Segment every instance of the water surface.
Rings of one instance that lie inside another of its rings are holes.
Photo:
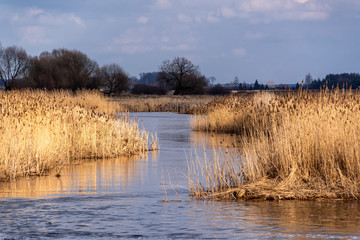
[[[140,125],[149,131],[157,133],[160,147],[160,151],[139,157],[111,159],[86,162],[80,166],[72,166],[63,170],[60,178],[53,176],[26,179],[10,183],[0,183],[0,239],[45,239],[49,238],[68,239],[113,239],[120,238],[129,239],[251,239],[360,239],[360,203],[352,201],[276,201],[222,202],[199,200],[191,198],[187,189],[187,162],[197,155],[201,156],[204,148],[210,153],[213,143],[219,148],[230,149],[237,144],[236,138],[228,135],[217,135],[192,132],[190,128],[190,116],[170,113],[135,113]]]

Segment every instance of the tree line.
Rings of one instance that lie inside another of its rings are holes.
[[[358,73],[343,73],[339,74],[330,74],[326,75],[324,79],[312,79],[311,74],[307,74],[305,78],[305,86],[309,89],[317,89],[324,88],[326,87],[330,89],[334,88],[347,89],[351,88],[354,89],[358,89],[360,86],[360,74]]]
[[[114,94],[129,90],[132,83],[132,81],[128,75],[118,64],[114,63],[100,67],[97,62],[91,59],[85,54],[77,50],[59,49],[55,49],[51,52],[44,51],[38,56],[33,57],[29,56],[23,48],[15,46],[3,48],[0,43],[0,81],[6,90],[18,88],[61,89],[69,89],[73,90],[82,89],[98,89],[102,88],[106,93]],[[141,78],[140,81],[134,81],[133,93],[141,93],[148,94],[150,93],[163,94],[169,91],[174,91],[174,94],[204,94],[209,81],[201,74],[198,67],[185,58],[176,57],[172,61],[168,60],[164,61],[159,68],[159,72],[140,74]],[[149,82],[154,82],[153,86],[149,86]]]
[[[118,64],[114,63],[101,66],[95,61],[91,59],[85,54],[77,50],[59,49],[55,49],[51,52],[46,51],[35,57],[29,56],[23,48],[15,46],[3,48],[0,42],[0,82],[6,90],[18,88],[58,89],[70,89],[74,91],[78,89],[102,89],[105,93],[112,94],[116,94],[130,90],[134,94],[165,94],[171,90],[175,94],[227,94],[232,90],[265,90],[269,88],[267,85],[259,84],[257,80],[252,84],[240,83],[237,76],[233,83],[223,85],[219,84],[209,87],[211,81],[212,85],[215,81],[214,77],[207,79],[200,71],[199,66],[195,65],[188,59],[181,57],[175,57],[172,61],[166,60],[160,65],[158,72],[144,73],[140,73],[140,79],[131,79],[129,76]],[[356,73],[344,73],[340,74],[329,74],[323,79],[314,80],[310,74],[306,75],[303,86],[309,89],[318,89],[322,87],[335,88],[351,88],[355,89],[360,87],[360,74]],[[298,82],[295,88],[299,88],[300,84]]]
[[[77,50],[59,49],[55,49],[51,52],[44,51],[38,56],[32,57],[27,55],[26,51],[22,48],[16,46],[12,46],[4,48],[0,45],[0,80],[6,90],[10,90],[16,88],[28,88],[53,89],[69,89],[73,90],[82,89],[95,89],[105,87],[111,92],[115,93],[123,91],[128,89],[130,84],[130,79],[120,66],[116,64],[111,64],[100,67],[97,62],[91,59],[85,54]]]

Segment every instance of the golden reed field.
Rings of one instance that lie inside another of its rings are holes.
[[[204,106],[216,98],[215,96],[207,95],[166,95],[162,96],[152,95],[121,95],[123,96],[114,97],[113,101],[118,104],[119,108],[123,111],[128,112],[174,112],[184,114],[192,114],[202,112],[205,110]]]
[[[318,92],[305,91],[301,89],[297,92],[289,92],[281,94],[276,94],[269,92],[261,92],[246,96],[230,96],[209,104],[210,112],[205,116],[197,116],[193,118],[193,129],[201,131],[235,133],[241,136],[240,146],[237,154],[215,154],[214,159],[198,159],[189,164],[189,180],[190,188],[194,196],[210,198],[255,199],[358,199],[360,195],[360,95],[359,91],[322,90]]]
[[[126,115],[120,117],[114,113],[118,111],[116,104],[109,101],[98,92],[82,91],[76,93],[61,91],[48,92],[42,91],[23,90],[19,91],[0,92],[0,180],[10,180],[21,176],[40,175],[52,170],[59,172],[64,165],[86,158],[107,158],[142,153],[148,150],[148,133],[138,127],[138,123],[130,121]],[[152,147],[156,148],[156,143]]]

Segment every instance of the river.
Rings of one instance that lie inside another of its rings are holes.
[[[360,203],[355,201],[247,201],[243,202],[198,200],[189,196],[187,177],[187,163],[212,147],[215,142],[218,148],[230,148],[236,140],[230,136],[192,132],[190,126],[190,116],[171,113],[136,113],[139,124],[149,131],[157,134],[160,147],[159,151],[149,153],[145,156],[91,161],[76,166],[66,167],[61,173],[61,177],[47,176],[24,179],[9,183],[0,183],[0,239],[136,239],[310,239],[360,239]]]

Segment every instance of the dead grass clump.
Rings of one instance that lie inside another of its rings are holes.
[[[208,127],[196,128],[203,130],[234,132],[241,134],[243,140],[237,157],[226,157],[222,160],[207,161],[207,169],[206,174],[210,180],[205,188],[198,184],[191,183],[191,188],[195,196],[245,198],[288,199],[336,198],[347,199],[358,199],[360,195],[360,96],[359,92],[334,90],[334,91],[309,92],[301,91],[282,95],[267,96],[263,93],[255,96],[247,103],[240,99],[234,98],[235,108],[229,105],[227,111],[233,115],[226,117],[222,108],[218,113],[216,110],[212,113],[222,115],[224,119],[230,118],[229,122],[223,121],[226,128],[218,121],[208,123],[209,119],[204,119]],[[193,172],[199,171],[197,166]],[[222,126],[216,129],[216,124]],[[232,120],[235,126],[231,125]]]
[[[234,95],[223,98],[219,100],[215,100],[213,103],[208,105],[209,109],[206,116],[202,115],[194,116],[192,125],[194,130],[229,133],[246,134],[253,134],[259,131],[266,131],[268,126],[276,122],[271,121],[277,120],[273,115],[277,112],[279,107],[277,101],[278,96],[269,92],[262,92],[252,95],[242,95],[238,96]]]
[[[62,91],[52,92],[24,90],[23,91],[0,92],[0,173],[0,180],[13,179],[20,176],[39,175],[44,173],[51,169],[60,169],[64,165],[85,158],[103,158],[137,154],[147,150],[148,134],[139,128],[137,122],[131,122],[125,114],[121,119],[104,112],[114,112],[115,110],[108,102],[106,98],[95,92],[82,91],[74,95],[70,92]]]

